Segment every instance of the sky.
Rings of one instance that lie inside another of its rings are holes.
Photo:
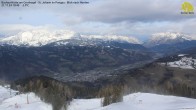
[[[181,14],[181,5],[186,0],[79,0],[89,2],[89,4],[64,4],[58,5],[52,4],[48,5],[44,4],[30,4],[29,7],[0,7],[0,36],[8,35],[12,35],[22,31],[38,29],[60,29],[71,30],[81,34],[94,34],[103,35],[108,34],[119,35],[132,36],[144,40],[149,38],[152,34],[162,32],[178,32],[191,35],[191,36],[196,37],[196,12],[193,14],[185,15]],[[189,2],[196,8],[196,0],[187,0]],[[78,0],[47,0],[48,1],[71,1],[73,2]],[[26,1],[24,0],[0,0],[3,1]],[[35,0],[25,0],[28,1],[37,1]],[[41,2],[46,1],[44,0],[38,0]]]

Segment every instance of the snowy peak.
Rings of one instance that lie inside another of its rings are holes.
[[[186,41],[196,40],[190,36],[185,34],[179,33],[165,32],[167,33],[157,33],[153,34],[149,41],[146,43],[147,44],[145,45],[150,47],[162,44],[171,44],[178,43]]]
[[[21,32],[17,34],[16,35],[1,39],[0,42],[2,44],[14,45],[21,46],[19,45],[32,46],[40,46],[45,45],[49,43],[55,42],[61,40],[70,39],[76,35],[73,31],[62,30],[54,31],[50,32],[46,30],[35,30],[31,31]]]
[[[0,44],[4,44],[20,46],[42,46],[48,44],[57,42],[62,41],[68,42],[66,40],[76,39],[82,42],[93,40],[94,41],[98,40],[105,41],[111,41],[126,42],[136,44],[141,44],[141,43],[138,39],[131,37],[124,36],[110,35],[102,35],[104,36],[98,35],[81,35],[72,31],[64,30],[55,30],[51,31],[45,30],[31,30],[33,31],[29,31],[21,32],[15,35],[8,37],[0,39]],[[68,43],[64,43],[62,44],[66,44]]]
[[[164,38],[167,39],[176,39],[180,38],[188,40],[191,40],[190,36],[183,34],[179,33],[175,33],[168,32],[164,33],[157,33],[153,34],[151,39],[154,40],[159,40]]]

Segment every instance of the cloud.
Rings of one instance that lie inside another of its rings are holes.
[[[0,25],[0,34],[3,35],[7,36],[12,35],[18,33],[22,31],[36,30],[43,29],[50,30],[51,29],[55,29],[55,27],[51,25],[48,25],[36,26],[24,24],[2,24],[4,25]]]
[[[99,2],[95,2],[89,5],[83,6],[76,8],[70,7],[73,8],[70,12],[75,13],[71,15],[75,16],[80,17],[81,21],[90,21],[108,23],[128,22],[146,22],[165,21],[177,21],[193,18],[195,18],[195,16],[183,16],[180,14],[181,10],[180,9],[183,2],[182,0],[177,1],[169,0],[159,1],[161,0],[150,0],[146,1],[142,0],[115,0],[117,1],[111,0],[100,0]],[[196,2],[192,0],[192,3],[196,4]]]
[[[26,8],[22,7],[18,8],[4,8],[0,11],[19,11],[25,11],[27,12],[31,10],[38,11],[42,10],[40,11],[46,10],[44,11],[49,11],[57,16],[59,16],[64,23],[71,24],[83,22],[99,22],[110,23],[125,22],[123,21],[132,22],[144,22],[165,21],[171,21],[182,20],[191,18],[195,18],[195,16],[182,16],[180,13],[181,4],[183,3],[183,0],[173,1],[175,0],[162,0],[164,1],[156,0],[147,0],[149,1],[143,0],[111,0],[89,0],[90,4],[82,5],[81,4],[75,5],[70,5],[66,4],[62,5],[38,5],[40,4],[34,5],[30,5],[30,7]],[[196,1],[192,0],[189,1],[193,4],[196,5]],[[53,0],[48,0],[51,1]]]
[[[180,12],[181,5],[185,0],[85,0],[90,2],[90,4],[82,5],[37,5],[33,5],[27,8],[22,7],[18,8],[10,7],[12,8],[2,8],[0,11],[1,12],[0,19],[0,33],[6,34],[15,33],[21,30],[28,29],[32,29],[40,27],[43,28],[49,27],[66,29],[75,31],[80,33],[87,34],[107,34],[128,35],[132,35],[140,37],[147,37],[154,33],[159,32],[167,32],[165,31],[174,32],[179,32],[191,34],[196,35],[196,31],[192,30],[196,28],[196,14],[192,15],[181,15]],[[195,6],[196,6],[196,0],[188,0]],[[45,1],[41,0],[39,1]]]

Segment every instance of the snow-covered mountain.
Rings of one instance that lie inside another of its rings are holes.
[[[140,61],[144,62],[152,59],[152,57],[154,54],[147,50],[144,46],[140,45],[137,39],[125,36],[109,35],[81,35],[72,31],[60,30],[54,30],[50,31],[46,30],[33,30],[31,31],[21,32],[15,35],[8,37],[0,39],[0,71],[0,76],[8,79],[9,80],[23,78],[28,76],[41,75],[45,74],[46,76],[55,77],[56,79],[67,80],[71,79],[74,80],[78,79],[78,77],[73,77],[74,74],[83,73],[88,74],[93,77],[89,71],[96,71],[93,73],[98,73],[96,69],[103,68],[107,68],[111,71],[109,68],[116,68],[124,65],[133,64]],[[73,78],[67,78],[63,76],[69,75]],[[12,62],[13,58],[16,62]],[[102,72],[104,76],[106,72]],[[51,66],[51,64],[55,65],[57,66]],[[30,67],[32,69],[25,69]],[[14,78],[13,75],[17,75]],[[58,73],[58,75],[54,74]],[[13,63],[6,63],[11,62]],[[41,62],[43,63],[36,63]]]
[[[33,31],[29,31],[21,32],[15,35],[8,37],[0,39],[0,43],[2,44],[15,45],[19,46],[21,45],[26,46],[24,45],[29,46],[37,46],[46,45],[46,44],[61,40],[69,39],[77,35],[74,33],[76,32],[64,30],[53,31],[51,32],[47,30],[31,30]]]
[[[123,36],[111,35],[81,35],[72,31],[64,30],[55,30],[51,31],[47,30],[31,30],[33,31],[29,31],[21,32],[15,35],[9,37],[3,38],[0,39],[0,43],[1,45],[4,44],[20,46],[41,46],[52,43],[60,41],[63,41],[63,43],[58,42],[60,43],[57,44],[66,44],[66,40],[74,39],[79,40],[83,42],[86,42],[90,40],[109,41],[127,42],[130,43],[134,44],[138,44],[142,43],[137,39],[132,37]]]
[[[173,44],[182,42],[187,41],[196,40],[196,39],[190,36],[185,34],[179,33],[166,32],[164,33],[157,33],[153,34],[147,43],[145,43],[146,46],[151,47],[163,44]]]

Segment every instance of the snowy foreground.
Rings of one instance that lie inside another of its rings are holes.
[[[196,99],[186,98],[183,97],[169,96],[160,95],[147,93],[136,93],[125,96],[123,102],[116,103],[103,107],[101,107],[101,99],[75,99],[73,100],[68,108],[68,110],[196,110]],[[27,104],[27,94],[15,95],[17,96],[13,95],[10,96],[10,90],[0,86],[0,110],[52,110],[52,106],[41,101],[35,94],[31,93],[28,94],[29,104]],[[12,91],[12,95],[16,93],[16,91]]]
[[[1,86],[0,87],[0,110],[52,110],[52,106],[41,101],[39,97],[38,97],[33,93],[29,93],[28,96],[29,104],[27,104],[27,94],[15,95],[17,91],[15,91],[11,90],[11,96],[10,94],[10,90]]]
[[[69,110],[196,110],[196,99],[184,98],[185,97],[167,96],[154,94],[146,93],[136,93],[125,96],[124,97],[124,101],[119,103],[115,103],[107,106],[105,107],[101,107],[100,99],[91,99],[87,100],[81,99],[73,100],[69,108]]]

